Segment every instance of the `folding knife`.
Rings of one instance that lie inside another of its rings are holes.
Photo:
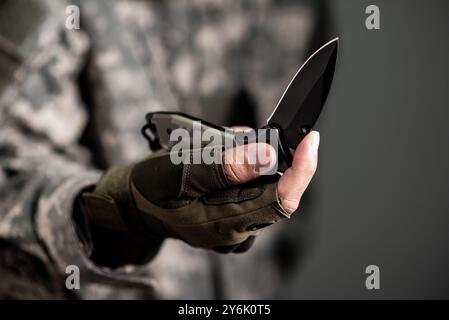
[[[336,64],[339,38],[335,38],[324,45],[312,54],[299,69],[293,77],[267,121],[267,125],[261,128],[275,130],[278,146],[278,165],[279,171],[285,171],[292,163],[294,151],[301,141],[314,126],[326,101],[332,82]],[[221,145],[233,145],[237,135],[221,127],[182,113],[170,112],[153,112],[146,115],[146,124],[142,129],[143,134],[150,144],[150,148],[154,150],[161,147],[170,150],[174,142],[169,138],[174,129],[183,128],[190,132],[194,131],[194,123],[201,122],[201,132],[207,130],[212,131],[223,138],[217,143]],[[256,136],[255,140],[245,140],[244,144],[259,141],[261,136]],[[201,146],[212,145],[206,141]]]

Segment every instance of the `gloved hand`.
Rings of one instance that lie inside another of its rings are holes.
[[[267,176],[259,176],[260,167],[274,165],[276,157],[274,149],[269,145],[261,143],[236,147],[222,152],[223,164],[172,164],[169,152],[160,152],[130,166],[118,166],[107,171],[97,184],[95,191],[83,193],[84,207],[89,223],[109,229],[117,229],[126,228],[136,235],[144,238],[148,235],[181,239],[193,246],[211,249],[221,252],[241,252],[249,248],[254,238],[262,228],[290,216],[298,207],[301,196],[308,185],[316,169],[319,134],[313,131],[306,136],[296,150],[292,166],[281,175]],[[243,163],[235,161],[236,151],[243,151],[244,159],[249,159],[257,148],[265,148],[270,163],[257,163],[252,166],[248,160]],[[191,152],[203,152],[200,148]]]

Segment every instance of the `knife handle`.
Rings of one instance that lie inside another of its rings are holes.
[[[190,143],[192,148],[201,148],[207,146],[227,145],[232,146],[235,142],[235,138],[234,134],[226,130],[222,127],[217,126],[213,124],[179,112],[153,112],[146,115],[146,123],[141,131],[149,143],[150,149],[155,150],[162,148],[168,151],[178,142],[173,140],[172,134],[178,129],[183,129],[186,134],[190,137]],[[215,139],[205,140],[202,139],[203,135],[209,137],[214,135]],[[197,138],[195,134],[199,135]]]
[[[267,126],[260,129],[270,129],[268,130],[258,130],[254,133],[250,132],[231,132],[213,124],[185,114],[177,112],[154,112],[146,114],[146,122],[141,131],[143,135],[149,143],[150,149],[155,150],[162,148],[168,151],[179,141],[172,141],[172,133],[177,129],[184,129],[188,135],[192,138],[189,147],[194,148],[211,147],[221,145],[225,145],[226,148],[234,147],[238,145],[254,143],[259,142],[270,143],[270,139],[274,138],[278,140],[278,171],[284,172],[292,163],[292,155],[288,147],[283,140],[282,131],[274,126]],[[203,134],[209,138],[214,136],[214,139],[202,139]],[[195,138],[195,132],[201,136]]]

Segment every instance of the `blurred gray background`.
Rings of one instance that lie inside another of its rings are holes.
[[[334,19],[336,32],[340,37],[339,59],[332,89],[323,114],[317,127],[322,136],[319,167],[310,196],[314,200],[294,220],[298,228],[308,228],[306,239],[308,246],[303,258],[301,269],[278,296],[289,299],[320,298],[449,298],[449,125],[448,93],[449,55],[449,3],[445,1],[379,1],[339,0],[330,2],[330,11]],[[371,4],[379,5],[381,30],[367,30],[365,26],[365,8]],[[365,285],[365,267],[372,264],[380,267],[380,290],[366,290]]]

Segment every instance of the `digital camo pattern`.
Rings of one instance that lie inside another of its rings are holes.
[[[146,112],[160,110],[179,110],[220,123],[226,122],[235,99],[243,90],[256,103],[259,122],[268,115],[291,77],[303,61],[311,41],[317,32],[314,22],[319,12],[316,1],[232,0],[113,1],[109,0],[75,1],[81,9],[81,30],[70,31],[64,28],[66,2],[46,0],[1,0],[0,5],[0,276],[0,298],[271,298],[282,284],[282,276],[273,255],[278,227],[272,228],[263,234],[249,253],[239,256],[230,255],[224,256],[190,247],[180,241],[166,240],[155,260],[144,266],[124,266],[115,270],[95,265],[89,258],[90,249],[78,236],[76,223],[72,217],[74,199],[82,190],[95,184],[103,170],[114,164],[129,163],[145,156],[149,151],[140,133]],[[81,291],[68,291],[64,287],[66,265],[78,265],[81,270]]]

